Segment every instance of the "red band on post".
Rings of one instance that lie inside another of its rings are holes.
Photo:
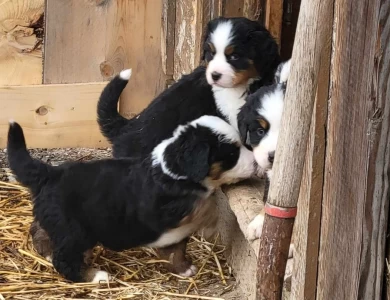
[[[266,203],[265,206],[265,213],[273,217],[287,219],[291,218],[295,218],[297,214],[297,207],[289,208],[280,207],[272,205],[268,203]]]

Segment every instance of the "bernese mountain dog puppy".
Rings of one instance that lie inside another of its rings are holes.
[[[226,18],[220,17],[209,22],[206,30],[203,55],[207,66],[199,66],[191,74],[182,76],[180,80],[164,91],[156,98],[137,116],[129,120],[118,114],[118,100],[131,75],[131,70],[124,70],[110,82],[103,91],[98,103],[98,122],[102,133],[112,144],[114,157],[147,157],[158,143],[170,136],[177,126],[194,120],[204,115],[214,115],[222,118],[237,129],[237,116],[239,109],[245,102],[245,98],[250,88],[254,89],[265,84],[271,84],[276,69],[280,61],[277,44],[268,31],[257,22],[244,18]]]
[[[284,97],[288,78],[290,71],[290,60],[280,64],[275,75],[275,83],[271,85],[262,87],[253,94],[249,96],[245,104],[240,110],[238,117],[239,130],[242,142],[253,149],[254,156],[257,163],[266,173],[269,180],[272,180],[272,167],[280,129],[284,104]],[[249,225],[247,234],[249,239],[253,240],[260,237],[264,218],[264,210],[252,220]]]
[[[139,158],[108,159],[88,162],[71,162],[55,167],[32,158],[27,150],[23,131],[19,124],[10,121],[7,150],[9,165],[19,181],[30,189],[34,205],[33,212],[35,218],[49,238],[52,249],[52,261],[55,269],[67,279],[75,282],[109,280],[109,274],[89,267],[85,262],[88,251],[98,244],[116,251],[139,246],[147,246],[160,248],[167,253],[171,253],[169,247],[175,245],[179,257],[169,257],[177,272],[184,276],[194,275],[195,267],[184,262],[186,240],[190,235],[209,223],[216,215],[210,195],[214,189],[224,183],[231,183],[257,175],[259,170],[252,153],[242,145],[239,134],[232,126],[216,116],[203,116],[187,124],[179,126],[171,136],[159,143],[145,159]],[[177,243],[182,244],[182,249],[177,250]]]

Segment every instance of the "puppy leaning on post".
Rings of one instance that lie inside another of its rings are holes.
[[[281,123],[284,104],[284,97],[287,83],[290,71],[290,60],[280,64],[277,69],[275,76],[275,81],[272,85],[262,87],[253,94],[249,96],[245,104],[240,110],[238,117],[238,124],[242,142],[253,149],[254,156],[256,161],[259,165],[266,173],[269,180],[272,180],[272,169]],[[262,231],[262,227],[264,219],[264,209],[252,221],[248,227],[247,236],[251,241],[260,237]]]
[[[75,282],[109,280],[109,274],[89,267],[83,260],[83,255],[98,243],[116,251],[139,246],[148,246],[162,248],[180,243],[184,246],[174,270],[184,276],[192,276],[196,268],[184,260],[186,238],[209,222],[216,215],[208,196],[222,183],[233,182],[256,175],[259,170],[252,153],[243,146],[236,130],[220,118],[213,116],[204,116],[199,119],[177,128],[171,137],[161,142],[146,159],[110,159],[87,162],[73,162],[54,167],[32,158],[27,150],[22,128],[17,123],[10,121],[7,150],[10,167],[20,182],[31,190],[34,205],[33,212],[35,218],[46,232],[50,240],[53,251],[52,262],[57,271],[67,279]]]

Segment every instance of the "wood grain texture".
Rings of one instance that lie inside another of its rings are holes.
[[[62,1],[50,0],[46,0],[46,11],[44,62],[44,68],[43,81],[45,84],[60,83],[70,83],[93,82],[102,81],[103,77],[100,71],[100,64],[105,61],[106,57],[107,24],[108,6],[106,5],[101,6],[92,4],[92,2],[77,0]]]
[[[115,74],[123,68],[132,68],[133,74],[129,83],[121,96],[120,111],[125,117],[130,117],[139,112],[151,102],[155,96],[159,94],[166,86],[166,77],[163,70],[162,63],[161,41],[162,9],[162,0],[135,0],[131,1],[122,0],[118,1],[111,1],[108,7],[110,11],[108,15],[107,32],[106,64],[114,69]]]
[[[384,248],[389,196],[389,152],[390,148],[389,121],[389,47],[389,1],[373,0],[365,0],[357,2],[352,0],[335,0],[335,16],[333,53],[331,71],[331,81],[328,122],[323,204],[320,248],[317,299],[359,299],[370,300],[381,298],[384,264]]]
[[[1,71],[0,76],[0,85],[11,85],[38,84],[42,84],[42,39],[43,29],[41,24],[43,19],[44,5],[44,0],[3,0],[0,4],[0,67]]]
[[[260,21],[262,17],[262,14],[264,10],[262,6],[262,1],[260,0],[244,0],[243,11],[243,16],[248,18],[252,20]]]
[[[326,23],[331,22],[332,6],[333,0],[303,0],[301,8],[300,18],[298,22],[296,38],[289,80],[286,92],[283,116],[273,169],[273,174],[268,197],[269,204],[285,207],[295,207],[298,199],[308,138],[317,88],[320,61],[329,44],[329,39]],[[286,176],[291,179],[286,181]],[[298,153],[292,156],[291,153]],[[311,35],[311,39],[306,38]]]
[[[82,1],[76,0],[62,1],[48,0],[46,8],[47,15],[46,30],[47,47],[45,48],[44,83],[67,83],[100,81],[108,79],[125,68],[133,68],[133,75],[121,98],[120,109],[125,116],[130,117],[141,110],[160,92],[165,88],[165,76],[162,65],[161,36],[162,12],[162,0],[107,1],[100,4],[93,1]]]
[[[293,231],[294,219],[290,219],[278,218],[265,214],[264,222],[260,244],[260,249],[257,264],[257,270],[264,270],[259,278],[257,278],[257,296],[256,300],[278,300],[282,299],[283,289],[283,282],[287,263],[292,231]],[[285,257],[281,257],[282,254]]]
[[[271,204],[282,207],[296,207],[298,199],[303,171],[305,156],[317,87],[320,62],[329,38],[326,23],[332,24],[331,16],[333,0],[303,0],[298,24],[295,45],[293,52],[291,70],[284,103],[284,110],[273,169],[273,177],[271,182],[267,201]],[[265,257],[271,250],[275,253],[274,262],[264,266],[259,261],[257,282],[258,288],[258,299],[279,299],[275,297],[280,294],[282,287],[280,283],[280,270],[277,266],[284,263],[287,258],[288,252],[284,244],[279,242],[269,243],[273,236],[263,233],[260,239],[260,246],[259,257]],[[266,289],[266,285],[277,287],[277,293],[274,298],[270,298]],[[265,218],[264,228],[268,228],[267,222],[270,218]],[[308,35],[312,39],[307,39]]]
[[[267,29],[268,29],[279,45],[281,44],[282,20],[283,16],[283,0],[266,0],[265,15],[265,25]]]
[[[162,65],[164,73],[168,77],[173,77],[174,71],[175,36],[176,11],[176,1],[163,0],[162,24],[161,31],[161,40],[162,44],[161,48],[162,54]]]
[[[240,17],[244,15],[244,4],[245,0],[224,0],[223,11],[223,16],[228,17]]]
[[[176,19],[175,42],[174,78],[176,80],[180,79],[183,74],[188,74],[199,65],[201,59],[202,39],[206,24],[210,19],[210,10],[211,8],[208,1],[204,0],[176,0]]]
[[[97,100],[106,83],[92,83],[88,84],[44,85],[26,86],[0,87],[0,147],[6,147],[6,138],[8,130],[8,120],[12,118],[23,126],[26,137],[28,148],[86,147],[106,147],[108,144],[104,138],[100,133],[96,120],[96,110]]]
[[[331,37],[327,40],[321,59],[318,78],[318,85],[315,105],[310,128],[310,132],[307,147],[305,164],[303,172],[298,201],[298,213],[296,219],[293,236],[295,249],[294,254],[294,265],[292,283],[292,299],[316,300],[316,294],[318,255],[319,248],[322,198],[323,194],[323,182],[326,139],[325,130],[327,118],[327,110],[329,91],[329,84],[331,49]],[[332,37],[332,22],[324,24],[327,36]]]

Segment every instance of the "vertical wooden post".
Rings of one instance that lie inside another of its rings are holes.
[[[271,34],[275,39],[280,46],[281,44],[282,23],[283,11],[283,0],[266,0],[265,15],[265,27],[269,30]]]
[[[335,14],[333,50],[331,70],[331,82],[327,131],[327,144],[325,166],[324,188],[317,290],[317,299],[373,300],[381,298],[385,262],[384,255],[384,247],[389,205],[390,123],[389,79],[390,65],[389,37],[390,27],[389,19],[390,0],[335,0]]]
[[[294,229],[294,243],[295,249],[293,258],[294,262],[293,275],[291,289],[292,299],[316,300],[316,293],[318,258],[320,235],[321,211],[322,201],[326,138],[325,129],[326,125],[329,93],[329,86],[330,66],[332,39],[328,38],[325,43],[324,48],[321,54],[320,68],[319,72],[316,99],[310,131],[305,163],[298,202],[299,207]],[[322,25],[327,37],[331,37],[333,22],[328,22]],[[329,20],[333,18],[333,7],[330,7],[327,11]]]
[[[287,87],[282,124],[273,170],[273,176],[266,206],[275,206],[280,214],[266,214],[263,229],[263,233],[260,239],[260,246],[258,262],[257,299],[281,299],[283,279],[288,253],[293,223],[293,219],[280,217],[283,211],[290,211],[296,208],[301,180],[310,126],[317,87],[317,81],[321,57],[328,38],[325,24],[333,20],[329,18],[333,0],[303,0],[298,23],[289,81]]]

